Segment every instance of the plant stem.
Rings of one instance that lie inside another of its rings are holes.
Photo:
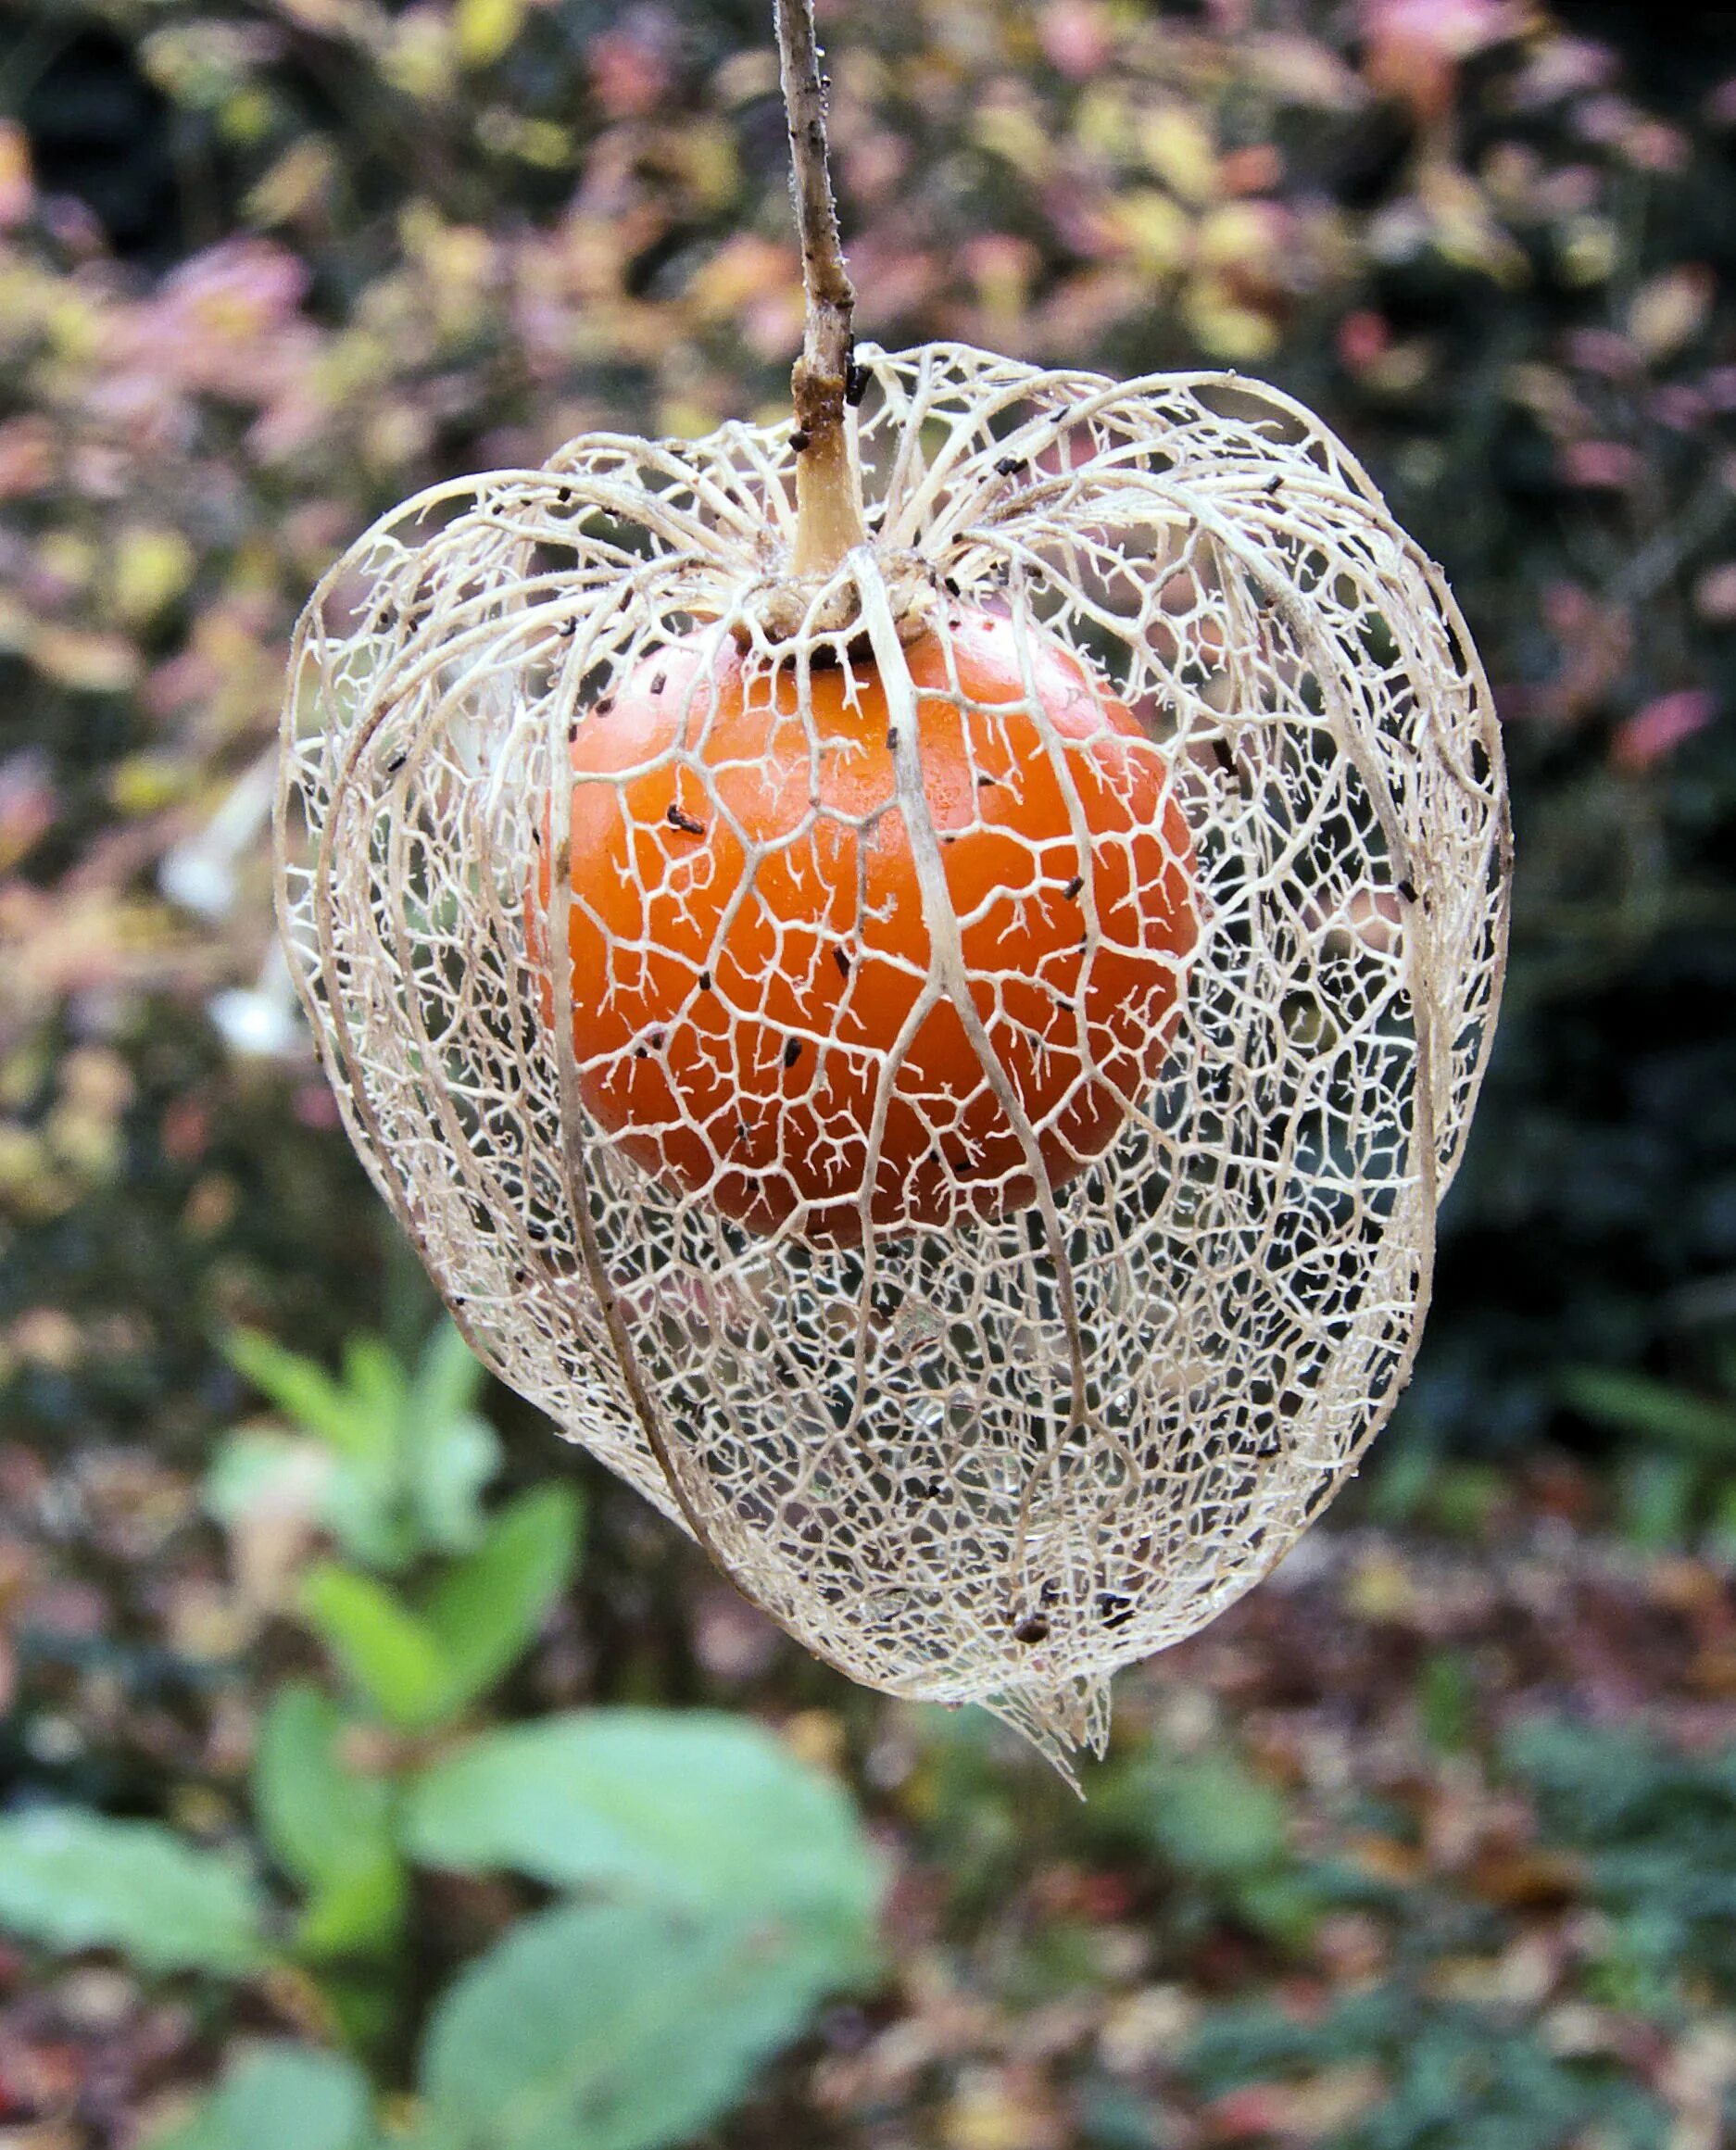
[[[798,575],[829,573],[865,535],[860,479],[852,459],[846,428],[855,293],[845,269],[827,163],[824,80],[820,73],[811,0],[776,0],[776,25],[782,85],[791,144],[793,192],[802,254],[806,310],[804,343],[791,377],[797,434],[803,437],[797,462],[797,532],[792,567]]]

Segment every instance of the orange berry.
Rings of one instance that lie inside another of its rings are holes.
[[[574,1048],[585,1107],[621,1149],[671,1188],[698,1194],[745,1227],[768,1232],[791,1218],[810,1242],[847,1246],[862,1238],[863,1192],[874,1226],[895,1230],[1004,1213],[1035,1194],[1027,1153],[951,998],[933,993],[934,952],[909,826],[896,798],[894,722],[876,669],[857,664],[811,671],[804,715],[794,664],[749,670],[734,644],[707,628],[657,650],[579,721],[572,738],[570,945]],[[965,607],[946,638],[925,630],[904,651],[916,690],[920,771],[974,1010],[1056,1188],[1108,1147],[1157,1075],[1176,1028],[1187,961],[1198,938],[1193,849],[1162,751],[1060,643]],[[547,846],[527,922],[533,960],[547,968]]]

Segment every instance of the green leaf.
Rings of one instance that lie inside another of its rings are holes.
[[[867,1956],[882,1885],[882,1872],[845,1792],[760,1727],[721,1715],[616,1709],[560,1716],[490,1733],[429,1767],[406,1792],[401,1826],[411,1855],[430,1864],[473,1872],[509,1868],[557,1886],[596,1885],[691,1909],[786,1917],[830,1938],[843,1962]]]
[[[296,1929],[295,1954],[310,1964],[328,1965],[337,1959],[364,1957],[375,1959],[388,1954],[401,1934],[408,1893],[407,1878],[401,1862],[395,1858],[321,1883],[310,1895]]]
[[[149,2141],[145,2150],[369,2150],[378,2141],[372,2126],[369,2085],[355,2066],[341,2056],[286,2043],[272,2043],[253,2051],[231,2066],[219,2087],[188,2121]]]
[[[434,2016],[421,2067],[432,2150],[652,2150],[686,2141],[740,2097],[759,2064],[797,2033],[825,1985],[809,1957],[770,1946],[752,1922],[730,1918],[689,1920],[646,1905],[597,1905],[560,1907],[522,1922],[457,1980]]]
[[[405,1417],[410,1386],[397,1359],[387,1344],[376,1338],[357,1335],[346,1343],[344,1357],[345,1388],[355,1407],[374,1426],[386,1429],[387,1444],[394,1443]]]
[[[331,1466],[320,1486],[316,1513],[351,1557],[371,1566],[400,1568],[419,1549],[402,1498],[400,1435],[410,1390],[403,1372],[386,1348],[372,1339],[357,1339],[346,1352],[346,1383],[336,1383],[319,1364],[251,1332],[238,1332],[225,1347],[239,1369],[324,1450]],[[236,1460],[225,1460],[221,1484],[211,1490],[232,1506],[249,1490]],[[270,1495],[256,1473],[254,1490]]]
[[[1289,1850],[1289,1815],[1281,1795],[1228,1756],[1206,1755],[1164,1764],[1156,1774],[1151,1827],[1154,1839],[1177,1868],[1193,1874],[1241,1878],[1267,1871],[1284,1862]]]
[[[1231,1892],[1235,1908],[1244,1921],[1289,1951],[1301,1953],[1312,1943],[1328,1905],[1326,1898],[1310,1879],[1291,1873],[1267,1869],[1235,1882]]]
[[[448,1321],[435,1328],[422,1352],[409,1398],[408,1409],[411,1424],[440,1424],[465,1415],[475,1405],[484,1370],[458,1328]]]
[[[286,1871],[302,1883],[311,1895],[297,1935],[300,1953],[317,1958],[377,1948],[390,1942],[401,1924],[406,1882],[391,1829],[391,1786],[346,1767],[339,1752],[346,1720],[332,1700],[307,1682],[295,1682],[278,1693],[260,1727],[253,1775],[254,1807],[266,1842]]]
[[[1630,1543],[1648,1551],[1663,1551],[1682,1545],[1689,1534],[1694,1514],[1699,1467],[1690,1455],[1653,1452],[1629,1455],[1621,1462],[1616,1474],[1618,1516],[1621,1529]]]
[[[1702,1459],[1727,1462],[1736,1455],[1736,1408],[1642,1376],[1588,1367],[1570,1370],[1561,1378],[1561,1391],[1567,1402],[1584,1416],[1620,1431],[1656,1440]]]
[[[472,1553],[441,1577],[424,1604],[424,1622],[442,1652],[447,1665],[445,1711],[453,1715],[484,1691],[521,1656],[570,1578],[576,1555],[579,1506],[576,1495],[565,1486],[554,1485],[525,1491],[492,1519],[481,1542]]]
[[[424,1423],[409,1433],[406,1469],[408,1493],[421,1538],[432,1548],[447,1553],[464,1552],[475,1545],[485,1526],[479,1495],[499,1468],[501,1454],[499,1440],[486,1421],[469,1412]]]
[[[315,1364],[246,1331],[233,1338],[228,1349],[237,1366],[320,1443],[333,1465],[319,1486],[318,1515],[355,1562],[389,1571],[400,1570],[423,1551],[461,1552],[475,1544],[484,1528],[478,1495],[499,1466],[500,1448],[493,1429],[471,1409],[482,1371],[457,1330],[447,1324],[430,1339],[412,1380],[388,1348],[376,1338],[355,1338],[346,1349],[342,1385]],[[253,1491],[270,1491],[258,1468],[270,1459],[250,1452],[225,1460],[211,1496],[230,1513]]]
[[[378,1455],[391,1445],[393,1422],[370,1407],[368,1402],[333,1380],[315,1361],[289,1351],[257,1332],[239,1330],[231,1334],[222,1347],[233,1364],[281,1411],[348,1460]]]
[[[76,1808],[55,1808],[0,1819],[0,1929],[60,1951],[112,1947],[148,1970],[194,1968],[240,1976],[264,1958],[261,1901],[245,1876],[225,1856],[188,1845],[158,1824],[111,1820]]]
[[[421,1729],[440,1716],[448,1685],[448,1670],[439,1640],[392,1590],[371,1578],[330,1562],[310,1568],[299,1593],[302,1614],[332,1653],[346,1677],[388,1724],[403,1729]]]
[[[411,1564],[421,1548],[419,1534],[405,1509],[395,1457],[390,1453],[364,1462],[341,1464],[332,1476],[321,1504],[321,1518],[348,1558],[365,1566],[395,1573]]]
[[[1155,1850],[1177,1871],[1207,1883],[1237,1885],[1280,1871],[1289,1859],[1289,1816],[1283,1797],[1226,1752],[1190,1756],[1154,1756],[1128,1769],[1100,1803],[1099,1823],[1134,1837]]]

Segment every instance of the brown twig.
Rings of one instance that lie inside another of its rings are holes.
[[[793,566],[798,574],[829,573],[865,535],[860,481],[851,459],[846,423],[852,356],[855,294],[846,270],[827,161],[825,80],[820,72],[811,0],[776,0],[776,25],[782,85],[791,142],[793,194],[802,253],[806,317],[803,348],[792,372],[792,390],[799,452],[797,473],[798,528]]]

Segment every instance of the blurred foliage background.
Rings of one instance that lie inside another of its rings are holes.
[[[842,211],[865,333],[889,346],[941,335],[1125,373],[1202,363],[1258,371],[1322,409],[1454,582],[1493,679],[1514,776],[1519,851],[1513,979],[1415,1383],[1343,1519],[1222,1628],[1124,1686],[1126,1731],[1079,1814],[981,1728],[848,1694],[746,1616],[663,1529],[496,1393],[506,1506],[553,1476],[586,1488],[586,1553],[450,1722],[712,1702],[775,1723],[803,1769],[847,1771],[891,1863],[887,1956],[758,2087],[724,2140],[1028,2150],[1083,2144],[1717,2145],[1736,2078],[1736,1970],[1715,1920],[1736,1875],[1736,19],[1518,0],[910,0],[825,4]],[[437,477],[542,458],[587,426],[694,435],[732,416],[780,413],[800,312],[765,0],[12,0],[0,25],[0,1766],[19,1813],[44,1801],[172,1823],[186,1843],[285,1851],[259,1811],[259,1733],[293,1674],[366,1726],[390,1715],[332,1610],[332,1512],[258,1474],[205,1485],[220,1436],[290,1394],[220,1347],[241,1326],[329,1366],[370,1335],[413,1364],[436,1310],[346,1150],[273,950],[263,819],[288,631],[321,568],[373,515]],[[56,1933],[13,1906],[26,1937],[0,1964],[0,2141],[133,2144],[245,2034],[349,2046],[391,2094],[380,2126],[422,2129],[409,2050],[425,1998],[308,1955],[129,1969],[124,1935]],[[421,1878],[372,1936],[444,1971],[513,1931],[551,1875]],[[430,1617],[463,1537],[411,1542]],[[362,1777],[408,1784],[428,1758],[374,1747]]]

